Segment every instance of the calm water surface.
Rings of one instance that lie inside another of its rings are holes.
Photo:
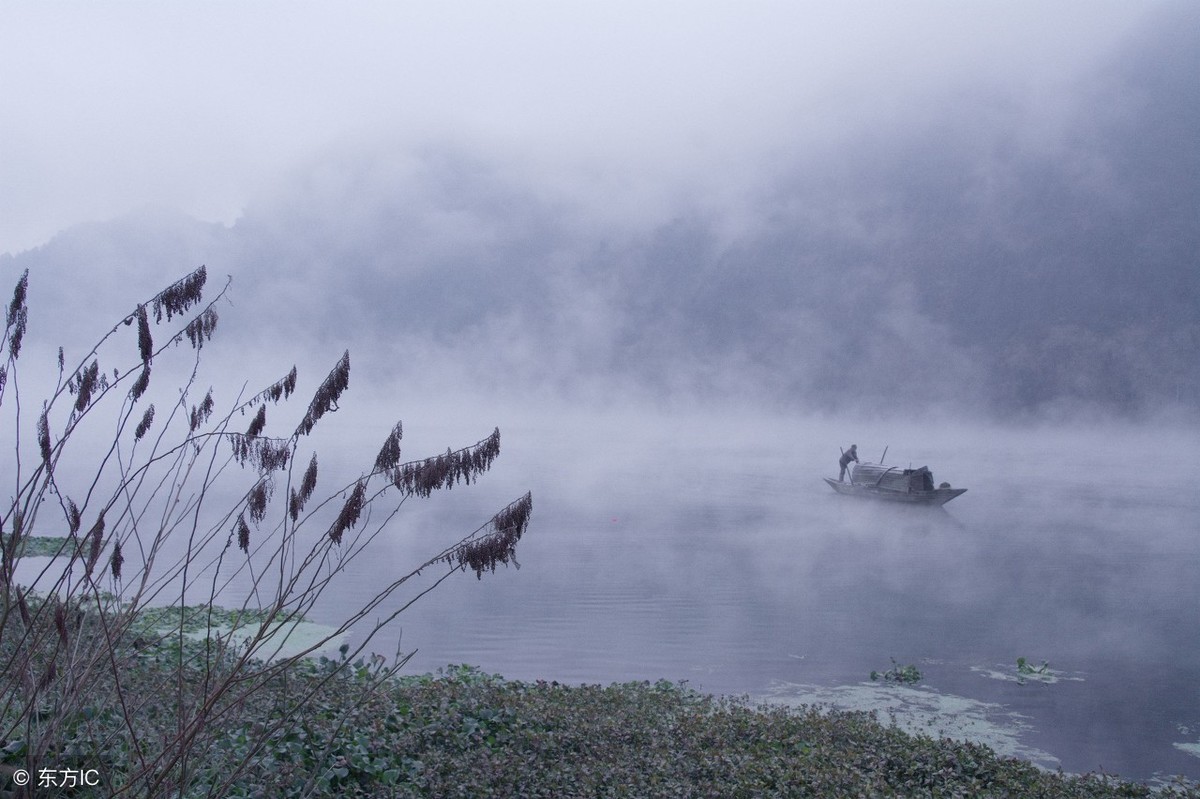
[[[478,487],[414,508],[379,558],[360,569],[338,602],[361,600],[391,572],[455,530],[468,530],[525,487],[534,490],[535,519],[518,552],[522,569],[456,577],[406,613],[374,643],[380,652],[396,645],[418,650],[410,669],[431,670],[449,663],[469,663],[510,678],[604,683],[629,680],[683,680],[705,692],[745,694],[775,702],[875,709],[911,729],[978,739],[1053,769],[1108,772],[1141,779],[1178,774],[1200,779],[1200,532],[1200,499],[1187,475],[1162,456],[1178,448],[1181,431],[1136,429],[1074,430],[923,429],[889,424],[755,423],[695,416],[639,418],[617,415],[509,424],[501,466]],[[931,466],[937,479],[970,489],[940,511],[878,505],[836,495],[819,478],[836,472],[838,449],[854,441],[873,460],[887,444],[889,464]],[[920,668],[922,683],[911,687],[870,681],[871,670],[886,672],[895,662]],[[1017,658],[1048,670],[1019,680]]]
[[[409,672],[465,662],[512,679],[597,683],[634,680],[680,680],[703,692],[745,694],[766,702],[868,709],[911,730],[977,740],[1052,769],[1107,772],[1147,780],[1179,774],[1200,779],[1200,495],[1176,454],[1200,439],[1195,430],[1141,427],[1009,429],[885,422],[795,420],[730,414],[529,414],[500,411],[483,426],[406,424],[405,450],[412,459],[474,442],[501,424],[503,455],[481,482],[405,506],[392,527],[324,598],[314,620],[337,623],[391,581],[487,520],[498,508],[532,489],[534,518],[517,554],[522,566],[483,576],[458,573],[379,632],[369,649],[386,654],[416,650]],[[894,507],[836,495],[819,478],[835,474],[839,447],[854,443],[868,460],[888,449],[888,464],[932,467],[935,478],[969,490],[942,509]],[[374,452],[389,424],[343,433],[338,450]],[[870,681],[870,673],[891,669],[893,663],[917,666],[923,679],[913,686]],[[412,596],[394,595],[377,610],[382,619]],[[1017,658],[1046,671],[1021,678]]]

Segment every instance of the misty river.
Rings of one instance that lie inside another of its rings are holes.
[[[747,695],[752,701],[869,710],[912,731],[975,740],[1053,770],[1106,772],[1146,781],[1181,774],[1200,781],[1200,533],[1200,495],[1181,462],[1197,431],[1182,426],[1016,427],[685,412],[614,411],[600,414],[497,409],[482,427],[470,422],[479,412],[430,409],[405,426],[405,450],[412,459],[474,442],[502,424],[502,455],[478,482],[406,504],[392,525],[323,597],[312,620],[335,625],[399,576],[475,528],[510,501],[532,490],[534,517],[516,552],[521,567],[454,575],[379,632],[368,652],[414,652],[407,674],[463,663],[513,679],[592,683],[668,679],[707,693]],[[878,460],[886,445],[889,465],[931,467],[935,481],[969,489],[942,509],[901,507],[837,495],[820,478],[837,474],[838,449],[857,442],[862,460]],[[372,453],[388,427],[341,415],[350,428],[334,432],[344,451]],[[914,685],[870,678],[911,664],[922,676]],[[413,596],[421,586],[389,598],[371,619],[385,617]]]
[[[872,710],[910,730],[977,740],[1055,770],[1108,772],[1145,780],[1179,774],[1200,779],[1200,668],[1196,609],[1200,606],[1200,493],[1178,464],[1180,442],[1197,440],[1193,431],[1156,428],[1059,429],[943,428],[885,422],[739,420],[719,415],[636,416],[614,413],[607,417],[549,417],[507,425],[501,480],[533,489],[534,519],[517,552],[521,568],[451,580],[400,617],[403,649],[416,651],[409,672],[466,662],[513,679],[596,683],[667,678],[706,692],[748,695],[754,700]],[[478,485],[413,509],[390,547],[344,585],[347,607],[366,598],[390,571],[446,537],[448,529],[470,529],[509,496],[490,493],[488,474]],[[969,490],[942,509],[895,507],[836,495],[819,478],[836,475],[837,447],[857,443],[863,460],[877,460],[888,445],[888,464],[930,466],[935,478]],[[915,665],[923,677],[916,686],[869,679],[893,667]],[[390,652],[397,638],[384,630],[375,649]],[[1018,657],[1035,673],[1019,673]]]

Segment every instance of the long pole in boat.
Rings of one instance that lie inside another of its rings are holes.
[[[880,463],[882,465],[884,464],[884,460],[886,457],[886,453],[889,445],[885,445],[885,450],[883,451],[883,455],[881,456]]]

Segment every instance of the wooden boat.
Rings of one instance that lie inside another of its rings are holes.
[[[913,469],[870,463],[857,463],[851,471],[849,483],[830,478],[823,478],[834,490],[841,494],[913,504],[940,506],[966,492],[965,488],[952,488],[948,482],[935,487],[932,472],[925,466]]]

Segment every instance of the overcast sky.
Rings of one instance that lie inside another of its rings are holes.
[[[736,216],[738,205],[782,156],[833,146],[846,131],[919,119],[945,94],[991,85],[1022,99],[1030,136],[1054,137],[1056,121],[1069,111],[1072,81],[1107,56],[1156,6],[1122,1],[965,3],[951,2],[400,2],[347,4],[291,2],[30,2],[0,1],[0,252],[17,253],[40,245],[71,224],[108,219],[145,206],[173,208],[204,221],[232,224],[255,198],[276,191],[288,174],[347,150],[458,144],[516,173],[547,196],[591,203],[600,218],[655,223],[680,201]]]

